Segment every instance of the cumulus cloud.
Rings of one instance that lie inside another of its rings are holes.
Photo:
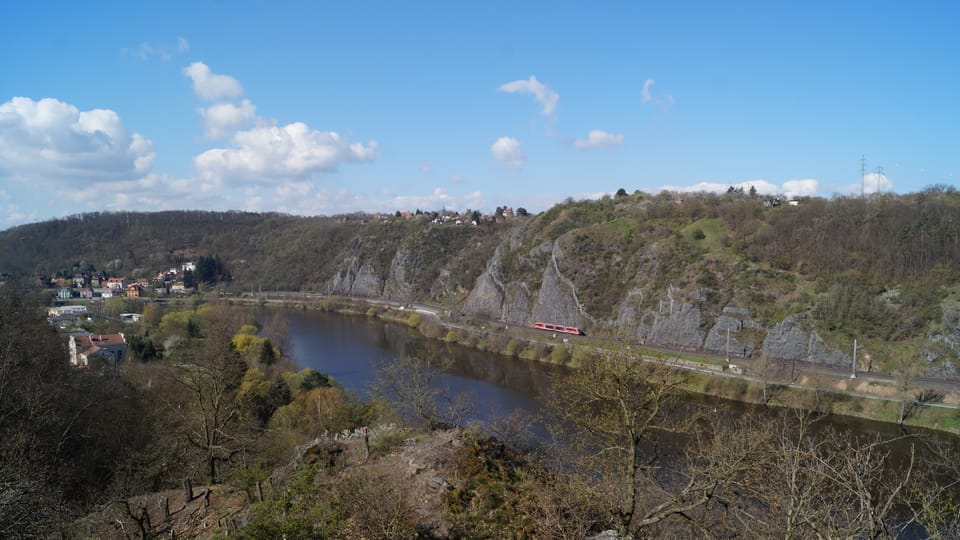
[[[651,104],[656,106],[663,110],[669,110],[674,105],[674,98],[672,95],[668,95],[664,98],[658,98],[654,96],[651,91],[656,82],[654,79],[647,79],[644,83],[641,94],[642,96],[641,100],[643,104]]]
[[[893,190],[893,181],[883,174],[877,173],[869,173],[864,178],[864,192],[869,193],[888,192]]]
[[[145,42],[141,42],[137,47],[131,48],[123,48],[123,55],[145,61],[157,58],[164,62],[169,61],[175,54],[183,54],[189,50],[189,44],[188,39],[177,36],[175,45],[156,45]]]
[[[104,109],[81,111],[71,104],[48,98],[37,101],[24,97],[16,97],[0,105],[0,174],[20,179],[81,182],[126,180],[143,176],[152,168],[155,158],[154,143],[137,133],[130,134],[115,111]]]
[[[243,89],[239,81],[231,76],[213,73],[207,65],[201,62],[195,62],[182,69],[183,74],[191,79],[194,91],[200,98],[209,101],[240,98],[243,94]]]
[[[532,74],[528,80],[518,80],[506,83],[498,87],[498,90],[507,93],[516,93],[531,94],[541,107],[541,112],[544,116],[553,114],[556,106],[559,99],[559,95],[541,82],[537,80]]]
[[[205,108],[199,108],[198,111],[203,119],[205,135],[207,139],[218,139],[226,137],[238,130],[250,126],[256,117],[256,108],[249,100],[245,99],[238,104],[228,102],[218,103]]]
[[[194,165],[204,179],[211,180],[232,179],[260,183],[288,179],[305,178],[319,172],[334,171],[342,162],[368,162],[374,160],[377,148],[376,140],[365,145],[359,142],[351,143],[335,132],[311,130],[305,123],[297,122],[281,126],[260,126],[236,133],[233,138],[233,148],[207,150],[194,158]]]
[[[618,146],[622,144],[623,140],[623,135],[609,133],[602,130],[591,130],[588,134],[587,139],[576,139],[573,143],[574,147],[581,149],[605,148]]]
[[[520,149],[520,143],[517,139],[510,137],[501,137],[495,141],[491,147],[491,152],[494,158],[503,163],[507,168],[518,169],[525,165],[526,157]]]
[[[819,190],[819,182],[815,179],[797,179],[784,182],[782,186],[782,193],[788,197],[794,197],[815,196]]]
[[[762,179],[757,179],[733,184],[713,182],[702,182],[687,186],[677,186],[669,185],[661,186],[660,190],[683,192],[702,192],[725,193],[730,187],[739,188],[748,193],[751,187],[755,189],[757,193],[764,195],[782,195],[789,197],[813,196],[819,191],[819,182],[814,179],[801,179],[785,181],[781,186]]]

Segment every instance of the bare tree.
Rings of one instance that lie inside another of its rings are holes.
[[[916,482],[915,471],[918,461],[913,450],[894,471],[889,466],[890,446],[903,438],[884,439],[879,436],[860,440],[818,424],[822,416],[802,410],[793,410],[776,422],[753,430],[750,436],[763,450],[755,465],[753,481],[737,504],[732,506],[737,520],[750,535],[759,537],[804,538],[875,538],[893,536],[898,520],[894,512],[903,505],[905,491]]]
[[[684,446],[698,447],[704,442],[699,420],[706,414],[704,408],[684,402],[680,396],[686,376],[683,372],[651,364],[643,364],[619,356],[608,359],[587,361],[583,367],[555,383],[548,400],[555,420],[550,424],[554,435],[573,445],[588,476],[598,479],[594,486],[599,496],[608,497],[615,509],[615,521],[622,531],[632,534],[664,528],[666,521],[675,517],[693,524],[692,515],[716,497],[724,486],[737,475],[729,472],[742,469],[742,465],[731,465],[690,451],[689,460],[666,460],[666,455],[681,453]]]
[[[185,391],[183,401],[175,404],[177,412],[182,415],[184,434],[189,442],[203,457],[205,474],[211,484],[220,481],[220,467],[242,450],[244,442],[239,428],[240,404],[237,399],[237,393],[247,367],[231,343],[231,326],[225,319],[218,319],[211,323],[205,338],[184,354],[185,358],[173,368],[173,378]]]
[[[408,421],[413,421],[431,429],[446,427],[462,426],[474,410],[472,399],[468,395],[461,393],[455,394],[445,385],[439,381],[445,369],[449,369],[451,362],[443,360],[421,360],[408,356],[403,356],[395,361],[384,365],[378,371],[375,379],[371,386],[371,394],[393,405]]]

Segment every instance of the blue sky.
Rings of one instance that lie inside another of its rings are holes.
[[[867,159],[867,191],[912,192],[936,183],[956,183],[960,92],[960,4],[949,2],[348,2],[218,2],[5,2],[0,45],[0,228],[89,211],[189,209],[277,211],[307,215],[445,208],[491,211],[502,204],[538,212],[565,198],[595,197],[618,190],[722,190],[731,185],[754,186],[763,193],[829,196],[860,192],[860,156]]]

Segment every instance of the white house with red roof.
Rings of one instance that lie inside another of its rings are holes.
[[[79,367],[90,367],[97,368],[105,365],[114,366],[124,359],[127,347],[124,334],[118,333],[116,334],[105,334],[71,335],[69,339],[70,364]]]

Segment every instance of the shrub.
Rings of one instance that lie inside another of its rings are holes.
[[[421,315],[417,313],[411,313],[408,318],[407,323],[410,328],[415,328],[419,327],[420,323],[421,323],[422,319]]]
[[[559,347],[554,347],[549,356],[551,362],[555,364],[566,364],[570,360],[571,356],[569,350],[564,346],[557,346]]]

